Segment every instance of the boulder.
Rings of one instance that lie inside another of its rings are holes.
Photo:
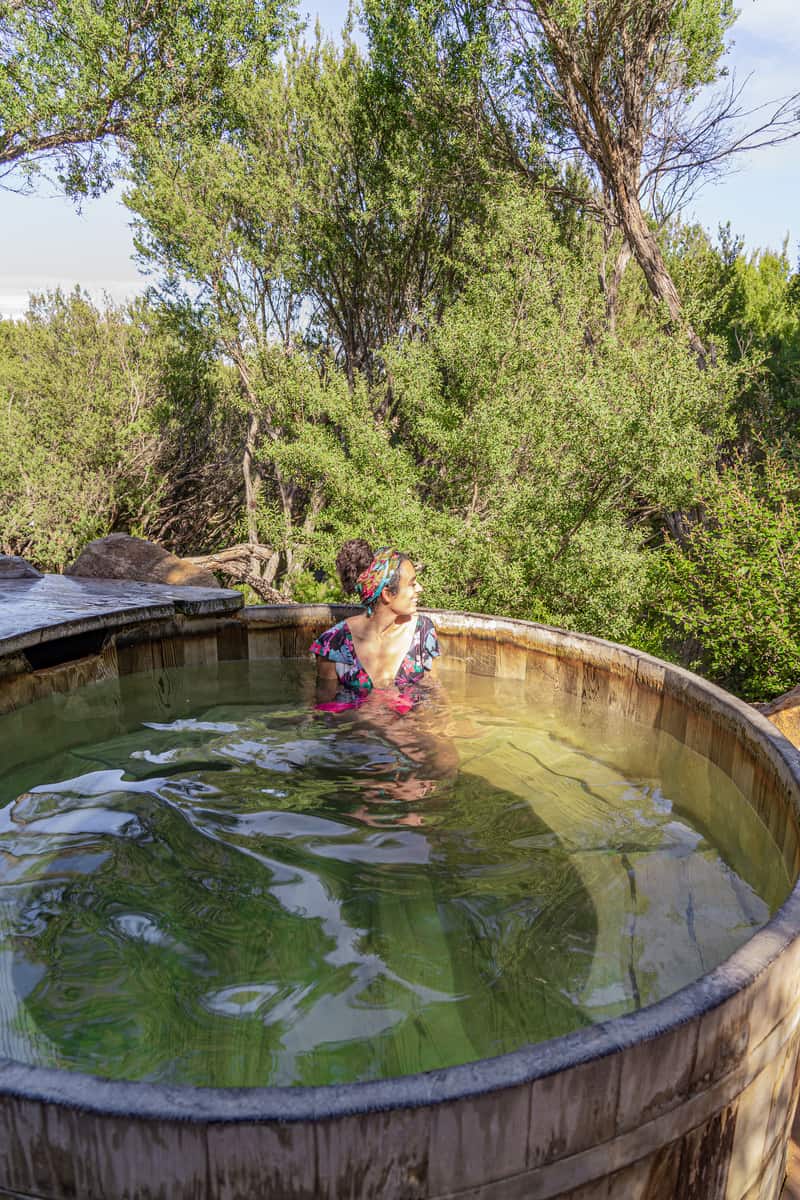
[[[760,704],[754,705],[795,745],[800,747],[800,684],[798,686],[767,704]]]
[[[214,574],[170,553],[154,543],[122,533],[115,533],[88,543],[73,564],[64,573],[73,576],[167,584],[174,586],[188,586],[215,588],[220,586]]]
[[[0,554],[0,580],[41,578],[43,574],[21,557]]]

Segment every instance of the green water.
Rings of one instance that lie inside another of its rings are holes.
[[[371,1079],[433,1069],[502,1053],[650,1004],[714,967],[765,922],[790,889],[782,861],[767,832],[724,775],[665,736],[646,735],[599,712],[576,721],[549,700],[523,697],[518,684],[444,675],[449,700],[432,699],[411,714],[397,715],[375,699],[353,715],[313,711],[313,666],[305,663],[234,663],[95,685],[0,718],[0,1055],[117,1078],[219,1086],[314,1084]]]

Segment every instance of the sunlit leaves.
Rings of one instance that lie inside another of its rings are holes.
[[[72,195],[94,194],[111,184],[121,155],[143,130],[169,127],[190,117],[213,122],[215,107],[233,79],[252,79],[269,64],[284,36],[284,26],[291,21],[291,6],[283,0],[191,0],[177,4],[164,0],[108,0],[101,5],[88,0],[8,0],[0,5],[0,176],[15,171],[28,175],[49,167]]]

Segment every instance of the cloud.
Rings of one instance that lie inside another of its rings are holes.
[[[87,293],[95,304],[102,306],[106,296],[116,303],[122,303],[143,291],[146,282],[141,278],[120,280],[78,280],[48,276],[5,276],[0,273],[0,318],[21,318],[27,311],[31,294],[39,294],[59,288],[66,294],[71,293],[79,283],[83,292]]]
[[[28,302],[28,293],[0,293],[0,318],[5,319],[11,318],[15,319],[23,316],[27,308]]]
[[[757,39],[779,57],[787,59],[793,48],[800,48],[800,22],[798,18],[797,0],[742,0],[739,16],[732,29],[732,35],[735,42],[741,42],[745,37]]]
[[[800,139],[769,147],[732,159],[728,176],[708,183],[690,204],[686,217],[693,215],[713,233],[720,222],[730,221],[734,232],[745,237],[748,248],[769,246],[779,250],[788,232],[791,259],[795,259],[800,228],[795,198],[800,190]],[[757,126],[771,115],[777,101],[795,93],[799,86],[796,62],[800,47],[800,23],[796,0],[741,0],[742,15],[732,31],[734,46],[724,64],[735,73],[737,83],[744,86],[739,105],[743,111],[751,110],[739,123],[740,133]]]

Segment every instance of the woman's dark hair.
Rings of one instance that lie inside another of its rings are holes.
[[[408,555],[400,553],[397,566],[385,585],[383,590],[391,594],[395,594],[399,591],[400,581],[400,569],[405,562],[413,563],[411,558]]]
[[[368,542],[362,538],[355,538],[344,543],[338,553],[335,562],[335,567],[344,591],[348,595],[354,593],[357,578],[371,564],[373,557],[373,552]]]

